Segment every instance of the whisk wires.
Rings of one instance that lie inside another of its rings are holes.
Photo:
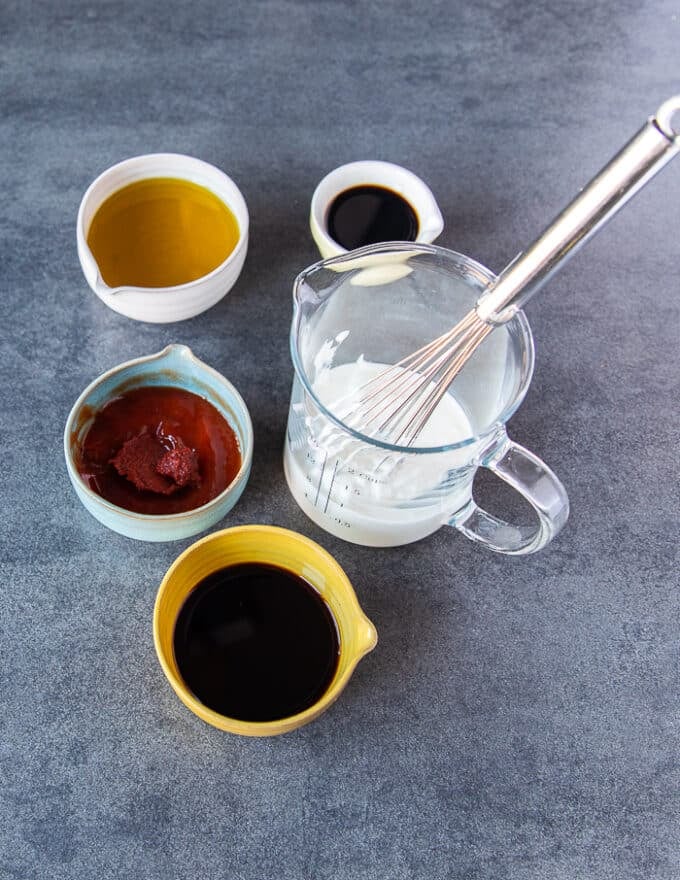
[[[374,435],[396,445],[413,445],[452,382],[476,348],[493,329],[493,325],[482,321],[472,309],[460,322],[440,336],[381,372],[359,388],[359,399],[351,414],[351,422],[364,433]]]

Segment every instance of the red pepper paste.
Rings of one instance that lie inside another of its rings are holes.
[[[81,476],[92,490],[117,506],[143,514],[171,514],[195,509],[216,497],[233,481],[241,466],[241,454],[236,434],[227,421],[211,403],[194,393],[172,386],[144,386],[123,392],[98,411],[81,444],[76,463]]]
[[[197,453],[185,444],[181,438],[166,434],[162,431],[163,425],[159,424],[152,435],[146,425],[139,434],[125,442],[111,462],[118,472],[132,482],[138,490],[155,492],[161,494],[170,494],[188,485],[201,485]]]

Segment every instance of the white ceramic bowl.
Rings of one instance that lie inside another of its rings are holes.
[[[240,274],[248,249],[249,216],[244,198],[234,181],[219,169],[201,160],[180,154],[160,153],[139,156],[120,162],[99,175],[85,192],[79,208],[77,222],[77,245],[80,262],[88,284],[101,300],[113,310],[133,319],[156,323],[165,323],[183,320],[195,316],[217,303],[234,285]],[[166,177],[183,179],[207,188],[222,200],[231,210],[236,218],[240,233],[237,245],[222,264],[206,275],[190,283],[164,288],[149,288],[129,286],[111,288],[103,281],[96,262],[87,242],[87,235],[94,215],[103,202],[117,190],[140,179]]]
[[[64,450],[68,474],[78,497],[87,510],[105,526],[128,537],[150,541],[168,541],[188,537],[208,529],[224,517],[242,495],[250,473],[253,448],[253,432],[251,420],[245,403],[235,387],[222,375],[195,357],[189,348],[183,345],[169,345],[159,353],[125,362],[99,376],[80,395],[69,414],[64,431]],[[179,387],[204,397],[222,414],[236,433],[242,457],[241,467],[231,484],[219,495],[200,507],[180,513],[164,515],[140,514],[114,505],[93,491],[80,476],[75,460],[77,451],[98,410],[125,389],[154,384]]]
[[[348,253],[328,234],[327,223],[328,211],[335,198],[344,191],[355,186],[370,185],[385,187],[402,196],[415,210],[418,220],[418,234],[415,240],[419,242],[432,243],[441,233],[444,225],[442,215],[432,192],[424,182],[409,170],[393,163],[375,160],[352,162],[334,169],[319,182],[312,197],[310,212],[310,229],[323,259]]]

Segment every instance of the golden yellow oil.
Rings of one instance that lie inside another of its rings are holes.
[[[132,183],[115,192],[103,202],[94,216],[87,235],[87,241],[105,283],[112,287],[127,285],[145,287],[165,287],[185,284],[204,276],[219,266],[235,248],[239,238],[239,227],[235,216],[225,203],[207,188],[183,179],[169,178],[147,178]]]

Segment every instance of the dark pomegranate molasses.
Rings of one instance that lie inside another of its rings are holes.
[[[201,581],[187,597],[175,623],[174,638],[175,661],[185,684],[204,705],[224,716],[244,721],[266,722],[292,716],[312,706],[327,690],[337,669],[339,654],[339,638],[335,620],[325,601],[307,581],[286,569],[262,563],[243,563],[218,570]]]
[[[387,188],[374,185],[360,185],[343,191],[334,199],[329,209],[327,222],[329,235],[342,247],[349,250],[371,244],[390,241],[415,241],[418,234],[418,218],[410,203],[397,193]]]

